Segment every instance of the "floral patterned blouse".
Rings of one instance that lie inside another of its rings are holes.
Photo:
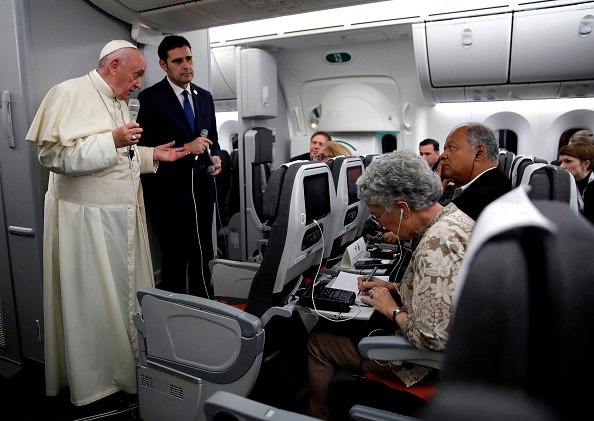
[[[405,337],[418,348],[439,351],[444,351],[448,338],[448,330],[457,278],[475,221],[458,209],[455,204],[450,203],[436,214],[427,225],[417,231],[418,241],[399,288],[399,292],[406,315],[394,335]],[[429,374],[433,369],[420,365],[393,360],[390,365],[397,376],[408,386],[415,384]]]

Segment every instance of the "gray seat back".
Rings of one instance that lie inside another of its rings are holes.
[[[520,181],[520,185],[529,185],[530,189],[527,195],[533,200],[551,200],[564,202],[568,204],[574,211],[578,212],[578,203],[577,188],[573,177],[567,170],[551,164],[535,163],[525,167]]]
[[[591,333],[594,327],[594,292],[592,288],[593,260],[587,257],[590,245],[594,243],[594,227],[576,213],[571,211],[568,204],[556,201],[530,201],[522,188],[518,188],[494,202],[483,212],[477,221],[459,278],[454,317],[437,395],[429,404],[423,419],[439,420],[460,419],[490,419],[539,419],[534,417],[523,418],[521,410],[528,408],[533,415],[544,413],[549,415],[543,419],[574,419],[589,410],[590,388],[586,386],[594,376],[594,366],[588,363],[594,343]],[[478,396],[470,390],[482,391]],[[505,418],[497,418],[497,414],[505,414]],[[496,398],[499,405],[492,405]]]
[[[333,229],[335,222],[335,208],[336,195],[330,171],[325,163],[314,161],[296,161],[279,167],[272,174],[264,198],[264,215],[270,228],[270,232],[260,266],[254,277],[248,296],[246,311],[260,317],[271,307],[279,305],[286,296],[286,292],[292,288],[293,281],[313,265],[318,265],[322,262],[323,253],[330,248],[333,240],[329,234]],[[319,216],[314,223],[307,213],[307,205],[311,199],[324,204],[327,200],[329,213]],[[306,186],[307,179],[311,177],[323,177],[323,191],[318,192],[322,196],[309,198]]]
[[[499,152],[499,167],[509,178],[512,164],[515,157],[515,153],[512,152],[505,149],[501,148]]]
[[[534,163],[542,163],[547,164],[548,162],[546,160],[529,155],[516,155],[512,163],[509,174],[509,177],[511,181],[511,187],[514,188],[520,185],[523,173],[526,167]]]
[[[139,364],[137,369],[138,398],[141,418],[146,421],[158,421],[166,419],[205,419],[203,408],[204,400],[218,389],[246,396],[254,385],[261,365],[264,347],[264,330],[259,318],[233,307],[200,297],[172,293],[152,288],[137,292],[141,310],[133,319],[139,335]]]

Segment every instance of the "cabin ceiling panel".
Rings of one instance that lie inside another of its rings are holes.
[[[238,45],[262,49],[270,52],[302,50],[318,47],[337,47],[343,45],[349,45],[391,40],[406,39],[412,39],[412,30],[410,25],[402,24],[393,26],[370,29],[349,30],[334,32],[329,32],[287,37],[283,38],[275,37],[270,37],[266,39],[258,39],[238,40],[236,44]],[[216,42],[211,42],[211,47],[216,48],[219,46]]]
[[[165,34],[190,31],[237,23],[290,15],[295,14],[376,2],[381,0],[234,0],[214,0],[192,1],[168,0],[89,0],[94,5],[115,17],[127,23],[146,25]]]
[[[170,6],[174,6],[185,2],[178,0],[119,0],[123,5],[137,12]]]
[[[338,33],[326,34],[322,36],[313,36],[308,40],[311,45],[318,47],[325,47],[332,46],[349,45],[366,42],[371,42],[384,41],[389,39],[386,33],[380,30],[375,31],[364,31],[353,33]]]
[[[224,20],[203,10],[196,10],[190,5],[177,5],[164,9],[150,10],[139,13],[143,23],[164,33],[183,32],[193,31],[197,21],[201,22],[201,25],[206,25],[210,26],[223,24]]]

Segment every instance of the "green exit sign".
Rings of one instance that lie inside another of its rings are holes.
[[[334,52],[336,53],[331,53],[327,54],[325,58],[327,62],[333,64],[346,63],[350,62],[352,58],[350,54],[346,52]]]

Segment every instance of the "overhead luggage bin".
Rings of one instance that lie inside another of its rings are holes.
[[[507,83],[512,22],[512,13],[498,15],[456,19],[426,23],[427,50],[431,82],[433,87],[440,87],[499,84]]]
[[[510,83],[558,81],[585,79],[594,79],[594,3],[587,3],[578,5],[514,12],[514,21],[511,52]]]

